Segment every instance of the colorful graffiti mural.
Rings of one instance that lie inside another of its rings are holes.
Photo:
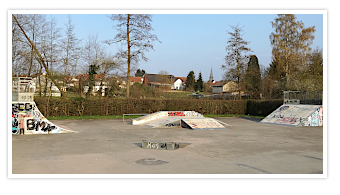
[[[16,135],[20,134],[20,130],[22,130],[24,134],[42,134],[55,133],[59,133],[61,132],[61,128],[48,121],[41,113],[37,107],[34,102],[30,103],[12,103],[12,134]]]
[[[323,126],[323,108],[322,106],[319,108],[308,117],[306,121],[305,119],[303,126]]]

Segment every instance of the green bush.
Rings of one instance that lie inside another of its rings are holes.
[[[246,109],[246,113],[244,114],[247,114],[255,116],[266,116],[268,115],[275,110],[280,106],[283,104],[283,100],[272,100],[268,101],[254,100],[248,100],[247,102]]]
[[[99,115],[121,115],[125,113],[151,113],[164,110],[170,110],[174,111],[189,110],[196,111],[203,114],[210,114],[217,115],[228,114],[245,115],[247,114],[255,116],[266,116],[277,108],[282,104],[282,100],[261,101],[249,100],[209,100],[187,99],[131,99],[109,98],[91,98],[87,99],[83,98],[50,98],[36,97],[35,101],[40,111],[46,116],[66,116]]]

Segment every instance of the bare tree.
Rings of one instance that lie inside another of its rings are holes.
[[[153,29],[151,26],[152,19],[150,14],[114,14],[110,16],[111,20],[118,23],[118,24],[114,26],[118,31],[114,39],[105,41],[107,44],[120,43],[126,46],[126,50],[122,50],[119,52],[119,56],[127,61],[127,79],[126,98],[129,98],[130,88],[130,67],[132,63],[138,63],[139,60],[147,61],[148,60],[143,52],[147,52],[151,49],[153,50],[152,41],[159,41],[156,35],[150,33]]]
[[[237,25],[238,26],[230,26],[233,30],[233,32],[226,32],[231,36],[228,40],[228,45],[225,49],[229,52],[228,53],[225,57],[225,59],[226,65],[222,65],[222,69],[227,69],[228,72],[225,74],[225,78],[229,80],[235,80],[238,86],[239,98],[241,101],[241,82],[243,81],[248,60],[248,56],[242,54],[250,51],[252,50],[246,46],[250,43],[243,39],[241,34],[242,30],[242,28]]]
[[[62,64],[64,75],[66,76],[77,73],[77,67],[78,61],[81,55],[81,52],[80,41],[76,36],[74,32],[74,24],[72,23],[72,19],[70,15],[69,14],[67,23],[65,25],[66,28],[65,33],[65,37],[62,42],[62,48],[63,52],[62,59]]]
[[[13,18],[16,23],[22,32],[23,34],[26,38],[30,45],[31,46],[32,46],[35,53],[36,58],[40,65],[42,65],[45,69],[46,72],[48,76],[57,87],[61,93],[62,96],[64,96],[66,95],[61,89],[59,85],[53,77],[53,76],[49,70],[48,68],[45,60],[40,53],[35,45],[30,39],[27,35],[24,29],[21,25],[20,23],[14,15],[12,15]]]
[[[102,44],[101,46],[101,42],[98,39],[98,35],[96,34],[97,35],[90,34],[87,39],[84,46],[83,53],[84,59],[87,65],[92,65],[99,66],[99,65],[101,61],[104,57],[104,49]],[[88,68],[88,67],[89,66],[85,67]]]

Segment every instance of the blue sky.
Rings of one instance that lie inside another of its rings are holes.
[[[276,18],[278,14],[244,14],[248,11],[244,11],[239,14],[214,14],[213,12],[209,14],[158,14],[152,14],[154,33],[162,43],[155,42],[154,47],[155,51],[151,51],[146,54],[150,61],[139,63],[138,68],[143,69],[148,73],[157,73],[162,70],[166,71],[178,77],[186,77],[189,71],[193,70],[197,79],[199,72],[201,72],[204,81],[207,81],[210,75],[210,70],[213,69],[213,75],[215,80],[221,80],[225,71],[221,69],[221,65],[225,63],[224,58],[227,53],[226,48],[229,36],[226,31],[232,31],[231,26],[240,25],[243,29],[243,39],[250,42],[249,46],[253,52],[249,53],[257,56],[259,60],[259,64],[268,67],[271,61],[271,48],[269,36],[273,29],[270,22]],[[99,14],[71,14],[72,21],[75,26],[75,32],[78,37],[85,40],[91,34],[98,35],[98,39],[102,41],[111,39],[115,36],[116,32],[113,27],[114,23],[108,18],[108,14]],[[319,13],[317,14],[296,14],[297,21],[302,21],[306,27],[316,26],[315,38],[312,47],[323,49],[323,15]],[[53,15],[56,17],[59,27],[63,27],[67,20],[67,14]],[[107,46],[109,52],[115,53],[120,45]]]

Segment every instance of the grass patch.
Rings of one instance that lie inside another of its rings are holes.
[[[98,119],[123,119],[123,116],[124,115],[107,115],[103,116],[99,115],[94,115],[90,116],[55,116],[45,117],[49,120],[77,120],[81,119],[81,120]],[[124,120],[125,119],[137,118],[143,115],[126,115],[128,116],[124,116]]]

